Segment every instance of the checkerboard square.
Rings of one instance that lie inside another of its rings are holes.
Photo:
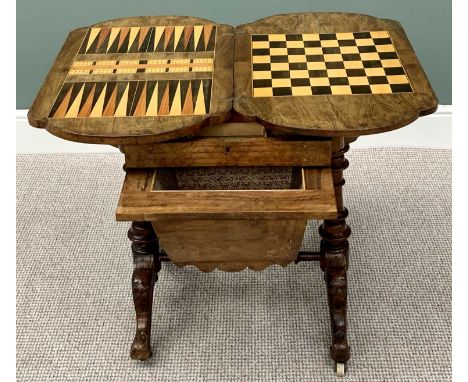
[[[383,60],[394,59],[399,59],[399,58],[396,52],[379,52],[378,55],[379,59]]]
[[[303,36],[303,41],[320,41],[320,38],[319,34],[313,33],[314,34],[306,33],[305,33],[301,36]]]
[[[286,41],[286,47],[289,48],[304,48],[304,41],[300,40],[300,41],[295,40],[297,41]]]
[[[288,54],[288,49],[286,48],[270,48],[268,54],[272,56],[276,56],[283,55],[287,56]]]
[[[289,69],[292,70],[307,70],[307,63],[305,62],[299,62],[297,63],[289,63]]]
[[[292,63],[298,63],[307,62],[306,55],[290,55],[289,58],[289,62]]]
[[[305,54],[308,55],[322,55],[323,53],[322,48],[320,47],[306,47],[305,50]]]
[[[367,77],[349,77],[348,80],[350,85],[369,85],[369,81]]]
[[[273,96],[288,96],[292,95],[292,89],[290,86],[286,86],[286,87],[273,88]]]
[[[253,80],[262,79],[271,79],[272,77],[272,72],[270,71],[254,71],[252,75]]]
[[[309,75],[309,78],[324,77],[329,77],[328,72],[328,70],[310,70],[308,71]]]
[[[395,47],[392,45],[380,45],[375,47],[378,53],[379,52],[393,52],[395,51]]]
[[[383,66],[383,62],[379,60],[371,60],[369,61],[363,61],[364,68],[378,68]],[[388,66],[393,66],[391,65],[390,65]]]
[[[327,72],[328,77],[347,77],[347,73],[345,69],[328,69]]]
[[[270,86],[270,88],[255,88],[254,86],[253,91],[253,97],[272,97],[273,95],[273,90]]]
[[[287,50],[288,56],[297,55],[305,55],[305,49],[303,48],[289,48],[288,46]]]
[[[397,75],[395,76],[388,76],[388,83],[391,84],[404,84],[408,83],[408,80],[406,76],[404,75]]]
[[[271,34],[267,35],[269,41],[286,41],[286,35],[284,34]]]
[[[359,53],[372,53],[377,52],[377,48],[376,47],[372,45],[373,46],[361,46],[357,47]]]
[[[366,76],[386,76],[386,74],[384,68],[380,68],[365,68],[364,71]]]
[[[340,48],[338,47],[323,47],[322,50],[323,54],[341,54]]]
[[[353,32],[353,35],[355,39],[366,39],[371,38],[371,36],[370,32]]]
[[[310,79],[308,78],[294,78],[292,79],[291,80],[291,84],[293,88],[298,87],[306,86],[310,86]]]
[[[326,68],[329,69],[341,69],[345,68],[344,63],[343,61],[334,61],[330,62],[325,62]]]
[[[344,68],[347,69],[363,69],[364,67],[363,62],[361,61],[345,61],[344,64]]]
[[[342,57],[343,61],[361,61],[361,55],[359,54],[342,54]]]
[[[269,40],[269,36],[272,36],[270,35],[263,34],[263,35],[254,34],[253,36],[252,34],[252,41],[267,41]]]
[[[257,64],[253,64],[253,71],[267,71],[271,70],[271,64],[267,63],[259,63]]]
[[[290,71],[288,70],[282,70],[278,71],[272,71],[272,79],[283,78],[289,79],[290,77]]]
[[[382,66],[387,68],[392,67],[400,67],[401,65],[399,60],[397,59],[391,59],[389,60],[381,60]]]
[[[291,79],[287,78],[274,78],[276,79],[272,79],[272,86],[273,88],[280,87],[291,87]]]
[[[341,54],[323,54],[325,62],[338,62],[343,60]]]
[[[295,96],[305,96],[312,95],[312,88],[309,86],[298,86],[292,88],[292,95]]]
[[[392,93],[392,90],[390,85],[388,84],[373,84],[375,85],[370,85],[370,87],[372,91],[373,94],[387,94]]]
[[[322,40],[321,42],[321,46],[324,47],[339,47],[338,41],[336,40]]]
[[[289,62],[288,57],[287,55],[282,55],[278,56],[271,56],[270,58],[272,63],[287,63]]]
[[[313,95],[327,95],[332,94],[330,86],[314,86],[313,85],[312,90]]]
[[[269,48],[287,48],[287,42],[285,41],[269,41]]]
[[[356,45],[359,46],[370,46],[374,45],[373,39],[369,38],[370,39],[357,39],[356,41]]]
[[[302,41],[303,39],[302,34],[287,34],[286,37],[286,41]]]
[[[320,41],[317,41],[314,40],[310,41],[304,41],[304,47],[310,47],[321,48],[321,44]]]
[[[256,64],[257,63],[270,63],[270,56],[253,56],[252,59],[252,63]]]
[[[374,38],[373,40],[375,45],[387,45],[392,44],[392,42],[390,38]]]
[[[266,48],[253,48],[252,51],[252,55],[255,56],[266,56],[270,55],[270,49]]]
[[[336,34],[334,33],[323,33],[319,35],[321,41],[330,40],[337,40]]]
[[[330,84],[330,85],[334,86],[339,85],[349,85],[349,82],[347,77],[331,77],[333,78],[329,78]]]
[[[412,88],[410,84],[408,83],[406,84],[391,84],[392,91],[393,93],[408,92],[412,92]]]
[[[319,77],[315,78],[310,78],[310,85],[313,86],[329,86],[330,84],[330,79],[326,77]]]
[[[388,80],[386,76],[369,76],[371,77],[367,77],[369,81],[369,84],[373,85],[384,84],[388,84]]]
[[[325,62],[307,62],[307,69],[310,70],[324,70],[326,69],[326,65]]]
[[[270,48],[270,43],[267,41],[252,41],[252,49],[259,49]]]
[[[291,70],[290,73],[290,77],[293,78],[309,78],[309,71],[307,70]]]
[[[289,70],[289,68],[290,64],[286,62],[281,62],[279,63],[271,63],[271,70],[274,71],[278,71]]]
[[[350,77],[360,77],[367,76],[367,75],[366,71],[369,69],[346,69],[347,76]]]
[[[372,38],[387,38],[389,37],[389,33],[386,31],[371,31],[370,34]]]
[[[380,58],[378,53],[374,52],[375,53],[360,53],[360,56],[362,61],[366,61],[379,60]]]
[[[344,54],[359,54],[359,48],[356,46],[341,46],[340,49],[341,53]]]
[[[342,85],[340,86],[331,86],[331,90],[333,95],[348,95],[352,94],[352,91],[350,86],[348,85]]]
[[[355,37],[354,37],[353,33],[347,32],[345,33],[336,33],[336,39],[339,40],[349,40],[354,41]]]
[[[351,86],[352,93],[355,94],[371,94],[372,92],[372,90],[370,86],[368,85],[358,85],[356,86]]]

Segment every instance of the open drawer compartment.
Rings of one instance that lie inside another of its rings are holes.
[[[242,171],[243,176],[234,176],[233,185],[215,181],[205,182],[203,178],[213,179],[213,174],[220,173],[219,178],[224,179],[225,168],[195,169],[132,169],[127,171],[116,214],[118,221],[151,221],[159,240],[171,260],[178,265],[191,264],[206,272],[217,268],[230,271],[236,271],[249,267],[258,271],[272,264],[286,265],[297,258],[308,219],[331,219],[337,216],[336,204],[331,172],[329,167],[307,168],[286,168],[290,171],[289,176],[282,176],[283,169],[272,172],[268,169],[250,168],[226,169],[235,172]],[[192,180],[186,180],[188,171],[192,173]]]

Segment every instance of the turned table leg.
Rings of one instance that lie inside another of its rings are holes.
[[[151,356],[151,347],[150,343],[151,333],[152,306],[153,294],[153,288],[158,276],[157,275],[161,267],[158,254],[159,250],[158,241],[156,235],[150,222],[133,222],[128,232],[128,236],[132,243],[132,249],[134,265],[134,269],[132,277],[132,289],[136,315],[136,333],[131,348],[130,354],[131,358],[139,360],[148,360]]]
[[[351,231],[346,222],[348,211],[343,205],[342,186],[344,185],[343,170],[348,167],[348,162],[344,156],[349,147],[342,138],[335,138],[333,141],[332,170],[338,213],[337,219],[326,219],[321,225],[319,231],[321,238],[321,251],[320,266],[325,274],[332,332],[332,344],[330,350],[330,356],[337,364],[337,374],[344,374],[344,364],[350,359],[350,348],[347,341],[347,325],[346,320],[347,296],[348,241]]]

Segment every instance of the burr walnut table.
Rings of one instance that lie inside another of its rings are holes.
[[[192,17],[142,17],[113,20],[74,30],[69,35],[41,88],[28,114],[30,124],[67,140],[118,146],[124,154],[126,175],[116,214],[118,220],[133,221],[129,233],[134,259],[132,286],[136,315],[136,334],[130,352],[133,359],[145,360],[151,357],[150,337],[153,290],[162,261],[169,260],[180,266],[193,265],[204,271],[239,271],[246,268],[261,270],[272,264],[285,265],[302,260],[318,260],[325,274],[332,332],[331,358],[335,361],[338,375],[343,375],[350,354],[346,325],[348,246],[349,229],[342,195],[343,171],[349,165],[344,155],[352,142],[362,135],[379,133],[399,128],[437,109],[437,99],[399,22],[356,14],[334,13],[304,13],[272,16],[252,23],[234,27]],[[299,252],[308,219],[320,219],[321,248],[319,252]],[[233,172],[237,174],[231,182],[226,182]]]

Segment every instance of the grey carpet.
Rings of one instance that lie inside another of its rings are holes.
[[[26,155],[17,157],[17,381],[335,381],[328,353],[330,341],[328,313],[323,279],[317,263],[302,263],[284,268],[276,266],[259,273],[248,270],[238,273],[200,273],[192,267],[181,269],[164,263],[154,296],[153,343],[154,355],[151,361],[143,363],[129,359],[129,348],[134,332],[134,315],[130,287],[132,264],[126,232],[129,224],[114,222],[114,213],[123,178],[121,156],[117,154],[86,155]],[[348,157],[352,166],[346,171],[346,204],[350,211],[349,223],[352,228],[349,279],[349,340],[353,350],[346,381],[451,381],[451,152],[442,150],[374,149],[350,151]],[[315,222],[307,232],[303,247],[316,250],[318,241]]]

